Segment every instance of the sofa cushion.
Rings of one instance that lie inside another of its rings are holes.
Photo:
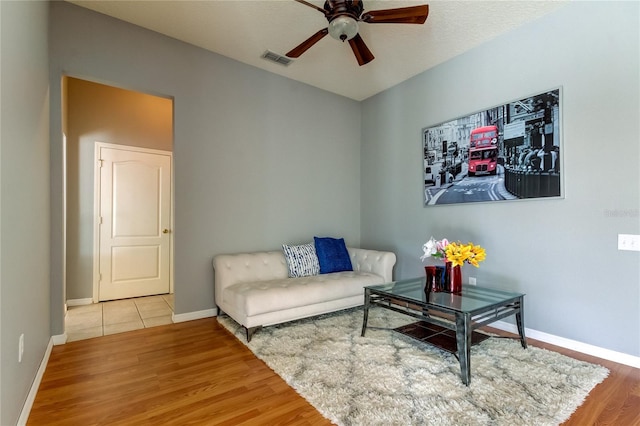
[[[353,269],[350,259],[349,253],[347,249],[343,238],[338,239],[326,237],[314,237],[314,243],[320,267],[320,274],[324,274],[345,271],[352,271]]]
[[[310,244],[297,245],[293,246],[289,245],[282,245],[284,255],[288,266],[288,277],[301,277],[318,275],[320,268],[319,263],[314,244],[308,243]]]
[[[367,272],[346,271],[337,273],[297,278],[287,278],[267,281],[263,281],[239,283],[223,289],[222,299],[224,304],[232,306],[234,311],[245,313],[247,316],[251,316],[345,298],[364,294],[364,286],[381,284],[385,281],[381,276]]]

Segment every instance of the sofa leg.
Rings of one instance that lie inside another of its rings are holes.
[[[247,342],[250,342],[252,337],[259,328],[260,330],[261,326],[257,326],[255,327],[247,328],[245,327],[246,332]]]

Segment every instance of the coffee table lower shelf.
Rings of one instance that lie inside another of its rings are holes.
[[[393,329],[395,331],[417,340],[434,346],[457,355],[458,351],[455,331],[433,324],[422,321],[412,323]],[[478,344],[492,336],[475,331],[473,331],[471,338],[471,345]]]

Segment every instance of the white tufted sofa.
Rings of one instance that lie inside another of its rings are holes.
[[[396,261],[395,253],[355,248],[348,249],[354,271],[338,272],[307,277],[289,278],[287,264],[282,251],[230,254],[221,254],[214,257],[213,263],[215,274],[215,301],[219,310],[218,314],[226,313],[246,329],[248,342],[257,330],[261,327],[362,305],[364,301],[364,286],[379,284],[392,281],[392,271]]]

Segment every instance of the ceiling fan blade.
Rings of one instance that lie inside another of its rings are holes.
[[[379,10],[365,12],[362,16],[360,20],[369,23],[397,23],[422,24],[426,21],[429,11],[428,5],[421,5],[402,8]]]
[[[319,11],[325,15],[325,17],[328,13],[327,11],[315,5],[304,0],[295,0],[295,1],[310,7],[315,9]]]
[[[356,34],[356,36],[348,41],[358,62],[360,66],[364,65],[372,61],[375,57],[368,48],[363,40],[359,34]]]
[[[316,43],[328,34],[328,27],[320,30],[299,45],[287,53],[286,52],[286,56],[292,58],[297,58],[300,56],[310,48]]]

